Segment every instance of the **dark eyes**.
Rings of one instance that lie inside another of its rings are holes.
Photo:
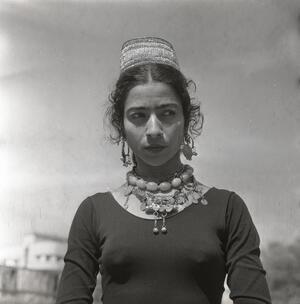
[[[137,112],[135,113],[130,114],[130,118],[133,119],[145,118],[146,117],[145,113],[140,112],[142,113]]]
[[[135,112],[130,114],[130,118],[134,120],[137,119],[142,119],[147,117],[147,114],[144,112]],[[176,115],[176,112],[173,110],[166,110],[162,111],[162,112],[158,114],[158,118],[159,116],[164,117],[172,117]]]
[[[165,116],[172,116],[176,114],[176,112],[172,110],[166,110],[162,112],[162,115]]]

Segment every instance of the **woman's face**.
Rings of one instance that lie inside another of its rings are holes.
[[[138,160],[152,166],[159,166],[164,164],[177,154],[183,141],[184,133],[184,117],[181,102],[172,87],[162,82],[150,82],[146,84],[136,86],[130,90],[124,105],[124,130],[127,142]]]

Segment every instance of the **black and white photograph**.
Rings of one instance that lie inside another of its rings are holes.
[[[0,304],[284,304],[300,304],[300,0],[0,0]]]

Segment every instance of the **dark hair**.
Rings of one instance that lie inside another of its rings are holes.
[[[178,95],[181,101],[183,110],[185,129],[185,138],[189,141],[197,136],[201,134],[203,123],[203,115],[200,110],[200,105],[192,102],[193,100],[188,91],[188,90],[192,84],[196,90],[196,84],[191,80],[187,80],[181,72],[170,66],[162,64],[156,64],[150,63],[137,66],[129,69],[121,73],[114,89],[109,96],[109,106],[106,112],[106,116],[114,130],[113,134],[110,134],[110,138],[113,143],[119,143],[124,135],[123,127],[124,105],[129,92],[135,86],[147,83],[150,81],[161,82],[170,85]]]

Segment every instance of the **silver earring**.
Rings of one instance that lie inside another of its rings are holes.
[[[126,143],[127,143],[125,139],[122,138],[122,145],[121,154],[121,158],[120,158],[123,163],[123,166],[127,167],[131,165],[132,165],[132,161],[130,155],[130,150],[128,144],[127,145],[127,149],[126,147]]]
[[[180,149],[183,154],[187,160],[191,160],[193,156],[197,156],[198,155],[195,149],[194,142],[194,141],[190,135],[186,135],[184,139],[184,143],[182,145],[181,143]]]

